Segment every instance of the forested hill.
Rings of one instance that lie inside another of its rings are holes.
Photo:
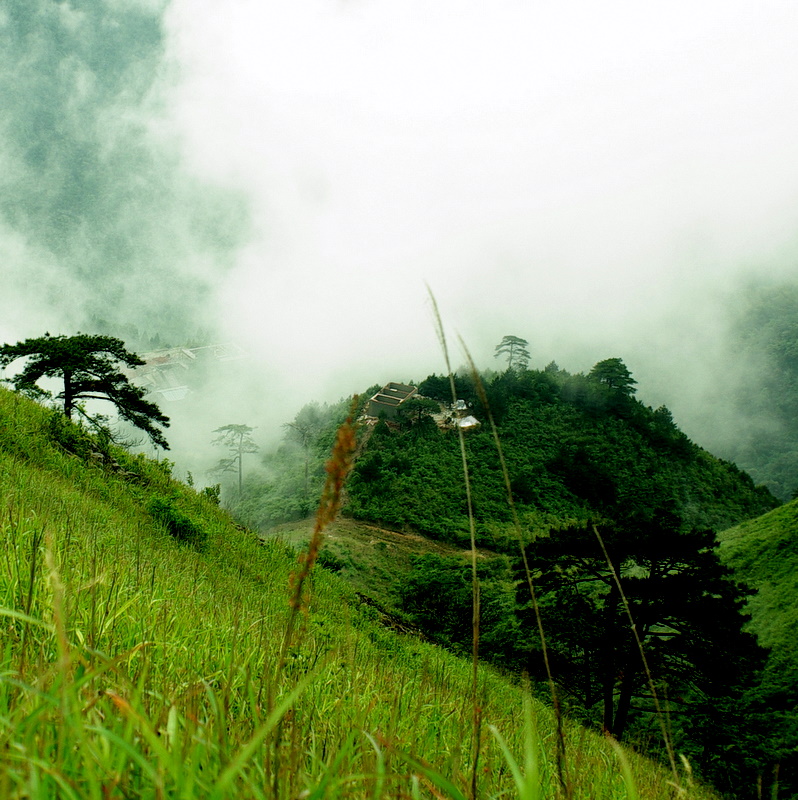
[[[720,530],[778,506],[776,498],[733,464],[717,458],[688,439],[678,428],[666,407],[652,409],[634,398],[634,380],[620,359],[606,359],[587,374],[570,374],[553,364],[542,370],[510,369],[483,383],[489,409],[497,428],[508,471],[513,498],[524,529],[543,531],[555,525],[591,519],[615,519],[662,510],[678,514],[686,525]],[[377,421],[357,462],[349,486],[349,514],[393,527],[408,527],[448,541],[465,541],[468,536],[467,504],[457,429],[434,411],[445,411],[452,402],[449,378],[432,375],[418,386],[421,395],[437,402],[412,401],[396,421]],[[500,548],[511,531],[511,511],[488,416],[472,379],[457,377],[457,395],[482,424],[465,435],[479,545]]]
[[[783,787],[795,788],[794,668],[792,643],[782,625],[769,639],[770,657],[756,646],[740,612],[748,595],[743,568],[732,573],[717,560],[716,534],[732,525],[772,511],[779,501],[733,464],[715,457],[682,434],[666,408],[652,409],[634,398],[634,380],[620,359],[606,359],[586,375],[571,375],[553,364],[543,371],[513,368],[484,382],[485,404],[471,379],[457,378],[456,393],[467,408],[452,411],[449,379],[432,375],[418,386],[422,398],[410,400],[395,420],[372,421],[349,484],[349,511],[354,517],[468,546],[469,524],[457,423],[459,414],[473,415],[483,423],[464,432],[478,545],[508,557],[479,560],[481,655],[541,683],[545,676],[535,642],[527,637],[538,619],[547,635],[549,661],[569,712],[646,750],[651,740],[651,696],[625,614],[633,614],[635,635],[653,673],[673,696],[668,720],[675,743],[717,787],[734,796],[743,796],[755,773],[778,768]],[[405,613],[440,643],[466,652],[471,642],[471,593],[467,566],[460,560],[427,555],[416,560],[394,590]],[[525,545],[524,565],[517,558],[517,534],[486,406],[495,422]],[[536,582],[537,612],[531,612],[523,566],[528,564]],[[625,611],[616,592],[616,583],[629,605]]]
[[[381,587],[395,610],[437,642],[465,654],[473,647],[472,568],[461,555],[470,545],[468,506],[457,425],[473,415],[481,424],[464,431],[479,555],[480,657],[516,674],[525,673],[540,692],[548,692],[537,623],[546,631],[549,664],[567,713],[659,756],[651,693],[616,585],[618,580],[655,679],[667,686],[669,725],[674,742],[703,776],[730,795],[739,796],[778,765],[781,783],[795,784],[790,754],[795,741],[781,695],[758,672],[768,656],[743,629],[746,619],[740,612],[749,593],[717,559],[716,532],[775,509],[779,501],[733,464],[717,458],[684,436],[665,407],[653,409],[636,400],[634,379],[620,359],[610,357],[586,374],[570,374],[553,364],[540,372],[520,366],[482,378],[484,393],[467,377],[455,378],[457,402],[453,407],[449,378],[433,375],[418,384],[419,395],[406,400],[395,417],[378,419],[362,413],[358,455],[348,483],[346,513],[354,520],[338,532],[348,543],[322,554],[322,562],[345,575],[389,573],[390,586]],[[248,476],[238,507],[246,521],[263,529],[303,512],[303,503],[316,492],[330,433],[348,403],[330,407],[306,406],[287,427],[282,448],[263,459],[269,477]],[[512,513],[486,406],[495,423],[524,540],[525,560],[534,574],[538,611],[533,616]],[[385,541],[386,529],[461,546],[460,552],[427,552],[401,560],[398,547]],[[351,530],[361,521],[367,546],[359,547]],[[365,410],[375,386],[362,394],[361,411]],[[783,673],[771,663],[767,674],[780,679]]]

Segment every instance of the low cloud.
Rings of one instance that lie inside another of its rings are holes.
[[[798,38],[795,11],[787,3],[764,3],[754,16],[738,5],[677,2],[658,9],[620,0],[597,7],[577,1],[552,6],[509,0],[490,7],[457,3],[307,0],[297,2],[192,0],[124,5],[92,0],[76,5],[36,1],[12,4],[1,19],[0,81],[10,101],[0,112],[3,201],[0,205],[0,244],[16,309],[2,322],[7,339],[102,318],[179,341],[201,329],[242,346],[250,356],[238,375],[193,402],[192,415],[206,412],[208,431],[233,421],[274,430],[308,400],[330,401],[378,382],[419,379],[443,367],[425,287],[435,292],[448,331],[461,334],[480,365],[494,368],[493,348],[505,333],[527,338],[536,368],[554,359],[569,371],[587,370],[602,357],[622,356],[639,381],[639,396],[653,405],[668,404],[693,438],[720,442],[738,421],[731,408],[721,411],[715,387],[735,384],[746,368],[727,349],[729,310],[747,280],[795,280],[798,161]],[[190,448],[191,423],[173,433]]]

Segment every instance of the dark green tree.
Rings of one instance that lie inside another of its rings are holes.
[[[213,440],[212,444],[226,447],[229,453],[227,457],[220,460],[213,472],[224,472],[237,471],[239,497],[243,490],[243,458],[246,453],[256,453],[259,449],[250,436],[254,428],[243,424],[229,424],[213,430],[219,435]]]
[[[147,433],[154,444],[165,449],[170,448],[159,427],[168,427],[170,421],[155,404],[145,399],[146,391],[132,384],[120,368],[120,364],[130,369],[145,363],[138,355],[128,351],[122,341],[110,336],[79,334],[72,336],[52,336],[48,332],[43,336],[0,347],[0,367],[5,368],[18,359],[27,359],[21,371],[10,380],[16,390],[37,397],[52,397],[51,393],[37,385],[41,379],[56,379],[62,381],[63,389],[54,398],[61,403],[65,416],[70,419],[76,411],[92,421],[81,404],[87,400],[107,400],[114,405],[120,418]]]
[[[611,389],[616,390],[631,398],[635,393],[634,387],[637,383],[624,363],[621,358],[610,358],[598,362],[589,373],[589,377],[596,380]]]
[[[402,402],[399,408],[398,416],[401,424],[405,427],[410,427],[421,424],[424,420],[431,422],[430,415],[440,412],[440,404],[436,401],[429,398],[416,395]]]
[[[530,355],[528,349],[528,341],[518,337],[507,334],[495,348],[495,358],[506,357],[508,364],[508,370],[522,370],[526,368],[530,359]]]
[[[633,722],[643,727],[656,708],[640,651],[641,645],[662,706],[668,710],[681,749],[712,737],[720,750],[695,754],[705,768],[723,751],[729,770],[735,757],[740,770],[748,757],[742,719],[728,714],[714,721],[714,729],[695,732],[679,722],[712,708],[741,708],[747,690],[752,687],[764,656],[753,635],[742,631],[748,619],[741,611],[749,591],[731,579],[731,571],[719,562],[714,531],[685,527],[677,515],[666,510],[637,514],[617,524],[558,529],[528,545],[527,558],[534,575],[555,678],[586,713],[616,738],[621,738]],[[519,590],[527,630],[537,629],[527,596]]]
[[[741,629],[747,618],[740,611],[749,592],[731,579],[731,571],[718,560],[714,531],[684,528],[678,515],[663,510],[637,514],[619,524],[555,530],[528,546],[528,560],[536,574],[544,614],[550,618],[549,630],[553,651],[558,656],[562,677],[587,706],[600,705],[603,728],[619,738],[624,733],[634,698],[651,698],[643,664],[625,606],[626,601],[653,674],[686,697],[727,688],[756,657],[755,641]]]
[[[395,582],[393,592],[401,608],[411,621],[437,642],[461,653],[471,652],[473,632],[473,592],[471,567],[462,556],[448,557],[429,553],[413,557],[411,570]],[[480,658],[511,668],[520,666],[523,655],[518,649],[523,640],[515,613],[514,585],[507,560],[500,558],[482,559],[478,566],[480,605]]]

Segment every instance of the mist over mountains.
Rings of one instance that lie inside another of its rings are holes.
[[[510,1],[490,10],[453,4],[365,2],[234,3],[9,0],[0,11],[0,181],[0,249],[5,310],[0,326],[3,341],[105,325],[107,332],[139,331],[142,342],[236,341],[249,355],[241,370],[214,380],[186,406],[169,405],[177,457],[192,461],[197,431],[236,421],[257,425],[265,438],[309,399],[333,400],[372,383],[420,378],[442,368],[424,283],[436,293],[447,327],[462,334],[480,366],[493,367],[493,346],[508,332],[529,339],[534,367],[556,360],[570,371],[586,370],[602,357],[622,356],[638,380],[641,400],[670,407],[679,425],[696,441],[752,469],[762,462],[754,443],[783,440],[790,411],[767,397],[784,392],[792,368],[759,335],[784,309],[772,297],[795,290],[798,134],[795,12],[785,3],[765,3],[755,17],[720,3],[646,11],[623,1],[596,10],[573,2],[554,10]],[[777,492],[788,494],[795,457],[782,449]]]
[[[6,337],[35,333],[41,327],[84,327],[97,316],[120,328],[133,324],[176,341],[187,339],[210,312],[212,287],[231,265],[235,246],[241,242],[247,225],[247,207],[239,192],[196,177],[183,167],[178,138],[169,123],[170,88],[174,78],[167,55],[161,3],[13,1],[0,14],[3,46],[0,55],[3,190],[0,199],[1,239],[6,277],[16,283],[17,307],[3,327]]]

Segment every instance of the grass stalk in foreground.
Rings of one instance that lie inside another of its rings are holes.
[[[497,428],[483,383],[469,350],[461,338],[460,343],[464,351],[477,392],[489,422],[494,443],[498,456],[506,493],[508,506],[511,511],[514,529],[519,548],[527,584],[537,625],[543,659],[557,727],[556,752],[557,773],[561,790],[566,798],[572,795],[566,768],[566,753],[563,717],[558,695],[551,668],[546,637],[538,604],[537,597],[528,561],[519,517],[513,496],[509,474]]]
[[[482,711],[478,693],[479,640],[480,630],[480,593],[477,566],[477,552],[475,522],[467,453],[462,428],[458,425],[457,430],[462,463],[468,513],[471,555],[472,589],[472,675],[471,698],[473,711],[472,728],[473,746],[470,790],[472,800],[476,800],[478,788],[478,770],[481,745],[481,731]],[[450,361],[448,347],[440,313],[433,293],[428,289],[433,308],[436,330],[445,361],[453,405],[457,402],[457,393]]]
[[[673,777],[674,786],[679,787],[680,781],[677,768],[675,755],[665,716],[663,712],[645,651],[636,626],[630,607],[614,565],[605,545],[604,540],[595,524],[592,527],[617,588],[635,640],[655,707],[657,717],[661,730]]]

